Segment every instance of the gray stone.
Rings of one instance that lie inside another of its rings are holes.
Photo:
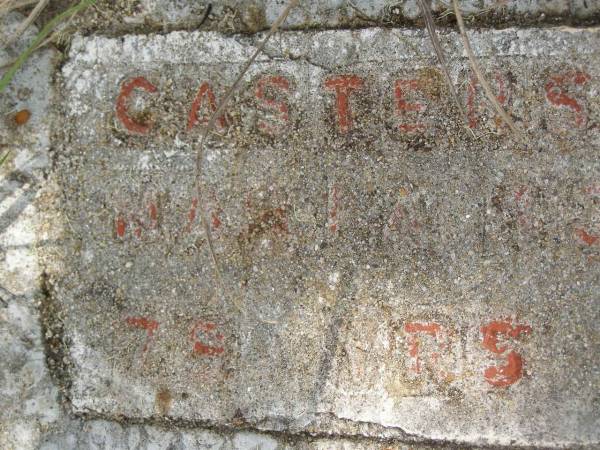
[[[46,367],[37,306],[41,268],[38,263],[38,248],[47,242],[39,232],[40,216],[37,202],[49,156],[51,122],[49,114],[52,100],[52,78],[57,52],[48,49],[37,52],[25,64],[5,91],[0,94],[0,157],[8,153],[8,157],[0,168],[0,449],[34,449],[44,430],[58,420],[61,414],[57,400],[58,391],[52,382]],[[0,65],[4,66],[25,49],[37,32],[33,26],[11,47],[0,49]],[[10,35],[24,17],[20,14],[12,13],[0,19],[0,42]],[[25,119],[15,120],[18,111],[25,111]]]
[[[282,12],[287,2],[282,0],[220,0],[216,1],[182,0],[98,0],[97,7],[89,9],[77,22],[86,31],[113,34],[163,32],[178,30],[192,30],[215,31],[230,34],[235,32],[254,33],[268,29]],[[415,27],[422,28],[424,24],[417,0],[304,0],[298,2],[281,28],[285,30],[302,30],[352,28],[360,28],[377,26],[390,27]],[[600,3],[596,0],[462,0],[458,2],[468,23],[484,27],[530,26],[539,24],[590,25],[596,24],[600,13]],[[441,28],[455,25],[452,2],[447,0],[436,0],[430,2],[436,25]]]
[[[596,30],[514,29],[470,33],[474,50],[503,105],[527,137],[525,144],[493,114],[472,74],[456,33],[441,35],[452,78],[469,123],[464,125],[448,93],[427,36],[421,31],[370,28],[358,31],[290,32],[276,36],[250,71],[204,151],[201,184],[222,277],[219,283],[198,218],[195,161],[203,121],[231,83],[261,37],[178,32],[165,35],[76,38],[62,73],[63,133],[55,174],[57,211],[51,213],[45,228],[60,230],[62,245],[44,255],[52,284],[52,301],[64,326],[63,341],[68,359],[64,380],[74,411],[111,418],[155,419],[235,429],[242,424],[260,430],[293,433],[335,433],[339,436],[443,441],[464,444],[563,446],[599,444],[600,430],[598,305],[600,222],[598,214],[599,37]],[[190,114],[195,98],[203,99],[196,115]]]

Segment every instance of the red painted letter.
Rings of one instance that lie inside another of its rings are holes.
[[[191,339],[193,343],[193,353],[208,356],[216,356],[222,354],[225,348],[220,345],[224,338],[222,334],[216,331],[216,326],[214,323],[206,322],[200,320],[194,326],[191,333]],[[201,341],[199,335],[203,336]]]
[[[190,233],[193,227],[196,220],[197,215],[198,203],[198,198],[194,197],[187,215],[187,224],[184,230],[186,233]],[[219,217],[220,212],[222,212],[221,208],[215,208],[210,213],[210,221],[212,225],[212,230],[217,230],[221,225],[221,221]],[[217,200],[213,193],[215,205]]]
[[[350,92],[360,88],[363,86],[363,80],[357,76],[353,75],[347,75],[327,79],[325,82],[325,88],[335,91],[336,99],[336,106],[339,126],[342,133],[347,133],[352,127],[352,117],[349,102],[349,96]]]
[[[200,86],[192,105],[188,118],[187,130],[191,130],[198,121],[198,112],[202,104],[203,98],[207,96],[209,109],[214,113],[217,109],[216,100],[215,96],[208,83],[209,82],[203,82]],[[224,116],[220,116],[217,120],[220,127],[225,128],[226,126],[226,121]],[[201,122],[205,123],[209,121],[209,118],[204,118]]]
[[[284,76],[265,76],[258,81],[255,94],[265,108],[278,112],[278,118],[280,122],[287,122],[289,119],[289,106],[284,102],[266,97],[264,88],[271,87],[279,88],[280,90],[289,91],[289,82]],[[275,134],[280,128],[275,124],[270,124],[262,120],[258,122],[259,128],[270,134]]]
[[[118,118],[125,127],[128,130],[135,133],[144,134],[148,133],[151,128],[150,124],[140,123],[132,119],[128,114],[127,101],[134,89],[137,88],[153,93],[157,91],[156,87],[143,77],[136,77],[126,82],[121,86],[121,90],[116,103],[116,114]]]
[[[584,228],[578,227],[580,228],[574,228],[574,232],[579,240],[580,241],[590,247],[600,241],[600,234],[594,233],[591,229],[590,232]],[[595,201],[594,199],[600,197],[600,184],[591,184],[583,189],[583,192],[588,195]]]
[[[575,125],[580,128],[584,127],[587,121],[586,111],[580,102],[576,99],[568,95],[565,91],[568,85],[581,86],[591,80],[590,74],[580,71],[573,71],[565,74],[552,76],[545,86],[546,93],[546,97],[551,104],[558,107],[564,106],[572,110],[575,114]]]
[[[518,338],[522,334],[530,334],[532,330],[530,326],[524,325],[517,325],[513,326],[509,321],[493,321],[481,328],[483,335],[483,347],[496,354],[503,354],[509,349],[505,346],[498,348],[498,335],[503,335],[506,337]],[[523,361],[521,356],[512,349],[506,356],[508,363],[504,366],[492,366],[485,369],[484,374],[486,381],[494,386],[503,387],[512,385],[522,377],[522,371]]]
[[[415,359],[414,369],[417,374],[421,372],[419,353],[419,342],[416,335],[418,333],[422,333],[434,337],[437,341],[442,327],[436,323],[424,323],[410,322],[405,324],[404,329],[406,333],[412,334],[409,338],[409,355]],[[440,354],[435,352],[431,354],[434,363],[435,363]]]
[[[147,209],[148,221],[142,219],[138,213],[134,211],[126,214],[120,213],[117,216],[114,221],[115,236],[118,238],[124,239],[129,225],[133,225],[133,233],[136,238],[141,239],[143,231],[148,232],[152,230],[158,230],[159,226],[158,208],[157,203],[153,200],[149,200],[147,204]]]
[[[476,104],[476,87],[478,84],[478,80],[475,75],[473,75],[467,87],[467,114],[470,128],[476,128],[479,121],[478,104]],[[498,92],[496,98],[498,102],[502,107],[507,107],[508,99],[507,81],[505,77],[498,72],[497,72],[495,76]],[[496,120],[496,125],[499,126],[502,124],[502,120],[498,117]]]
[[[593,235],[588,233],[585,229],[581,228],[575,228],[575,233],[578,238],[584,243],[589,246],[590,246],[596,243],[600,237],[600,236]]]
[[[425,110],[426,106],[419,102],[410,103],[405,100],[405,94],[407,90],[422,90],[418,79],[408,79],[406,80],[396,80],[395,85],[396,111],[397,115],[401,116],[408,112],[414,111],[419,112]],[[421,123],[403,123],[398,125],[399,129],[404,132],[410,132],[423,131],[426,127]]]
[[[153,339],[155,331],[157,330],[159,325],[157,321],[143,317],[126,317],[126,323],[134,327],[139,328],[145,329],[147,332],[147,337],[143,348],[141,353],[145,353],[148,349],[150,344]]]

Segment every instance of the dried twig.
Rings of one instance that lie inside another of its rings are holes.
[[[493,4],[487,7],[483,8],[479,7],[471,6],[467,4],[461,6],[460,10],[463,15],[475,16],[479,16],[484,15],[495,10],[501,9],[506,7],[506,0],[497,0],[496,4]],[[452,2],[448,2],[444,0],[436,0],[441,4],[447,9],[438,16],[441,18],[454,14]]]
[[[257,57],[263,50],[268,41],[286,19],[292,8],[297,5],[298,0],[291,0],[273,24],[263,40],[258,46],[255,51],[242,68],[239,74],[233,84],[229,89],[210,118],[208,123],[201,136],[197,152],[196,165],[196,175],[197,195],[201,220],[206,236],[210,254],[212,259],[220,288],[224,291],[224,287],[219,264],[214,249],[209,223],[206,217],[207,211],[202,196],[202,188],[201,184],[202,176],[202,172],[203,152],[206,140],[209,134],[213,129],[218,119],[226,108],[228,102],[236,91],[244,76]]]
[[[519,137],[522,141],[526,142],[526,138],[522,131],[517,128],[512,119],[504,110],[497,100],[489,84],[485,78],[480,68],[476,58],[473,52],[467,35],[462,16],[457,0],[453,0],[454,11],[457,21],[464,47],[472,69],[483,89],[488,99],[491,103],[498,114],[509,127],[513,133]]]
[[[202,26],[208,18],[212,10],[212,3],[209,3],[205,8],[203,15],[198,25],[198,27]]]
[[[23,8],[38,3],[39,0],[5,0],[0,2],[0,17],[16,9]]]
[[[466,114],[460,102],[449,72],[447,63],[440,43],[436,31],[434,22],[428,0],[418,0],[418,3],[424,18],[427,30],[433,45],[436,54],[445,77],[452,99],[461,115],[464,124],[467,125],[468,121]]]

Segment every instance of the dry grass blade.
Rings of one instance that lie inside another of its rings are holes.
[[[437,35],[434,22],[428,0],[417,0],[425,21],[426,27],[434,48],[435,52],[440,64],[451,95],[452,99],[461,115],[464,124],[467,125],[468,121],[464,110],[460,102],[449,72],[447,63]]]
[[[206,217],[206,209],[203,201],[201,184],[202,178],[202,169],[203,153],[206,140],[211,131],[213,130],[217,120],[225,110],[227,103],[236,91],[244,76],[257,57],[263,50],[268,41],[286,19],[290,12],[297,4],[299,0],[291,0],[271,27],[263,40],[258,46],[255,51],[242,68],[239,74],[233,84],[229,89],[210,118],[208,123],[201,136],[197,152],[196,165],[196,178],[197,196],[199,203],[199,208],[202,225],[205,232],[211,258],[213,262],[219,285],[222,290],[224,286],[222,280],[220,268],[214,249],[209,223]]]
[[[25,51],[21,53],[9,69],[4,74],[0,80],[0,92],[2,92],[9,84],[14,76],[29,57],[45,40],[59,24],[76,14],[84,10],[89,6],[94,4],[97,0],[80,0],[80,2],[64,11],[51,19],[36,36],[33,41]]]
[[[10,12],[16,9],[27,7],[36,4],[39,0],[5,0],[0,2],[0,17],[1,17]]]
[[[462,15],[457,0],[453,0],[454,13],[456,17],[464,47],[472,69],[476,76],[484,91],[486,96],[493,106],[497,113],[508,126],[514,134],[518,136],[523,142],[526,142],[526,136],[517,128],[512,119],[499,103],[489,84],[485,78],[482,71],[472,50],[466,31]]]
[[[506,7],[506,0],[497,0],[496,4],[493,4],[487,7],[476,7],[471,5],[465,4],[460,7],[461,12],[463,15],[474,16],[479,16],[484,15],[489,13]],[[447,9],[438,16],[441,18],[454,14],[453,8],[452,1],[448,2],[444,0],[436,0],[441,4]]]
[[[53,33],[53,34],[38,45],[37,45],[33,51],[34,52],[38,51],[40,49],[45,47],[51,43],[55,43],[55,39],[61,34],[61,31],[57,31]],[[4,69],[13,65],[18,59],[19,58],[15,58],[13,59],[6,62],[7,63],[0,64],[0,70]],[[72,18],[67,23],[67,27],[70,22],[71,22]]]
[[[48,4],[50,0],[39,0],[37,4],[34,9],[30,12],[29,16],[24,20],[10,37],[4,42],[4,46],[7,47],[9,46],[17,40],[33,22],[37,19],[39,15]]]
[[[10,153],[10,151],[7,151],[5,154],[0,157],[0,167],[2,166],[7,159]]]

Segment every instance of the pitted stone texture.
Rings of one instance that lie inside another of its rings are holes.
[[[63,72],[64,143],[57,164],[65,248],[48,258],[57,302],[65,314],[65,337],[73,363],[71,397],[75,411],[139,419],[164,417],[223,427],[244,423],[264,430],[314,432],[381,438],[450,440],[458,443],[559,446],[598,443],[600,438],[598,333],[599,241],[598,204],[599,36],[595,30],[510,30],[471,33],[472,46],[502,103],[528,138],[524,145],[493,115],[472,75],[456,34],[441,35],[453,79],[469,121],[467,130],[451,102],[427,35],[414,31],[368,30],[278,34],[250,70],[204,151],[201,186],[222,276],[219,286],[199,218],[194,162],[203,123],[261,37],[225,37],[212,33],[173,33],[162,36],[89,37],[76,39]]]
[[[55,63],[56,51],[45,49],[34,54],[24,65],[6,89],[0,95],[0,156],[10,154],[0,168],[0,449],[35,449],[44,430],[60,418],[60,410],[57,400],[58,391],[52,382],[45,364],[43,341],[38,312],[40,267],[38,263],[38,248],[48,243],[45,236],[37,233],[42,221],[37,203],[45,169],[49,162],[49,154],[51,126],[50,105],[53,99],[51,84]],[[0,49],[0,65],[5,65],[18,56],[29,44],[37,32],[36,27],[30,27],[14,45]],[[4,42],[25,18],[22,14],[12,13],[0,19],[0,42]],[[15,120],[16,113],[28,110],[28,120]]]
[[[434,447],[425,445],[352,441],[338,438],[329,438],[272,436],[248,431],[241,431],[229,433],[198,429],[197,430],[181,429],[171,426],[166,427],[147,425],[127,425],[99,420],[71,422],[66,430],[48,432],[40,446],[39,450],[72,450],[87,449],[134,450],[138,449],[157,450],[167,449],[178,450],[247,450],[251,449],[274,450],[428,450],[450,448],[438,444]]]
[[[133,6],[127,1],[101,3],[101,8],[108,11],[114,10],[112,22],[121,22],[124,27],[147,26],[171,29],[191,29],[201,25],[209,29],[225,32],[239,31],[254,32],[269,28],[277,19],[288,1],[276,0],[219,0],[210,2],[190,0],[141,0]],[[380,25],[401,25],[418,23],[421,19],[421,13],[416,0],[309,0],[300,2],[291,12],[282,29],[357,27]],[[461,0],[460,4],[462,12],[472,22],[484,25],[511,25],[541,21],[559,23],[594,21],[600,13],[600,3],[590,0]],[[452,1],[431,1],[431,9],[442,24],[446,17],[452,16]]]

